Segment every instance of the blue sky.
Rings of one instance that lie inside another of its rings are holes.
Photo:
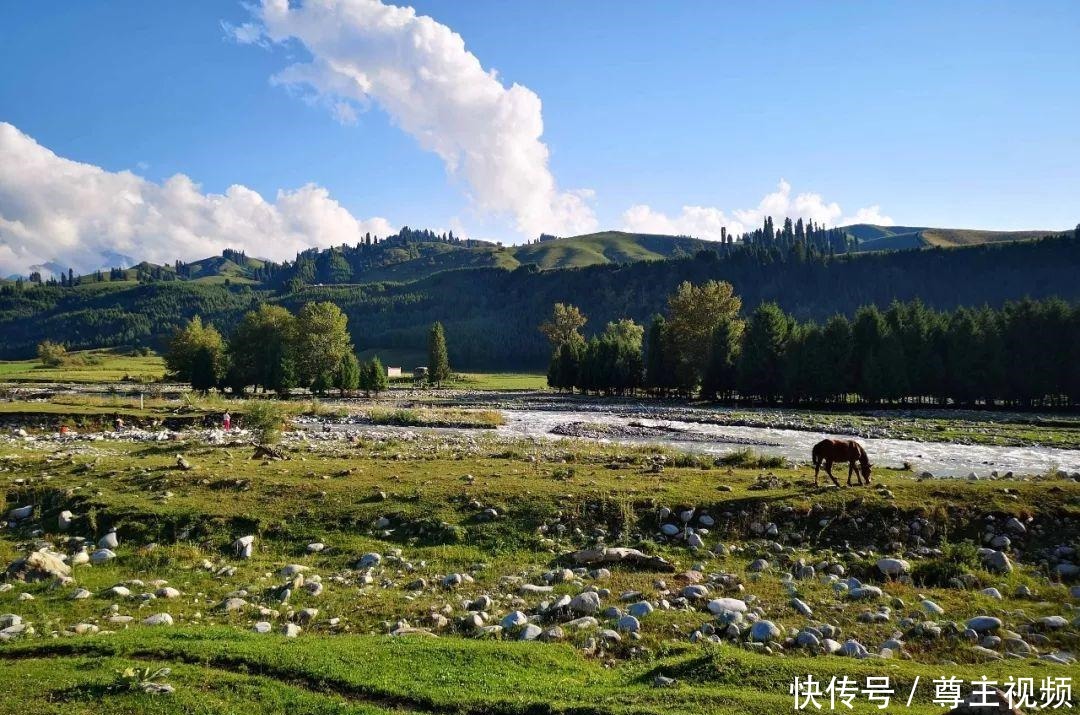
[[[1072,227],[1080,215],[1080,2],[762,2],[416,2],[414,8],[463,37],[466,50],[505,87],[522,84],[541,100],[548,175],[557,183],[553,201],[581,189],[582,209],[600,228],[651,227],[663,216],[676,228],[697,228],[694,217],[678,218],[686,205],[714,211],[714,221],[756,220],[762,200],[784,179],[790,184],[789,212],[798,213],[793,197],[803,191],[819,195],[820,205],[839,204],[838,220],[869,206],[898,224],[1007,229]],[[356,121],[343,124],[327,109],[337,101],[324,84],[271,82],[288,65],[321,56],[296,22],[284,21],[256,43],[238,42],[229,29],[267,22],[236,2],[150,3],[117,1],[4,3],[0,18],[0,119],[59,157],[117,172],[127,169],[155,184],[182,173],[211,195],[241,183],[272,203],[277,192],[315,183],[359,221],[382,216],[391,224],[457,229],[517,243],[550,218],[548,209],[521,208],[527,198],[491,194],[517,179],[513,166],[473,182],[408,130],[377,94],[366,101],[346,96]],[[344,50],[370,60],[362,27]],[[646,222],[628,226],[627,211],[647,205]],[[9,215],[30,199],[7,196]],[[471,128],[456,126],[453,142],[476,147],[460,135]]]

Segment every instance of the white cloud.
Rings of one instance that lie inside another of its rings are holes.
[[[265,0],[253,10],[260,27],[258,34],[246,23],[232,34],[237,41],[251,43],[267,39],[278,44],[296,39],[311,53],[311,61],[288,66],[272,78],[275,83],[310,90],[339,121],[354,122],[357,112],[373,101],[425,149],[439,155],[450,174],[462,180],[474,204],[481,212],[512,216],[518,231],[529,238],[545,232],[568,236],[595,230],[598,224],[587,193],[560,190],[548,166],[549,150],[541,140],[543,129],[541,102],[536,94],[519,83],[506,88],[494,71],[485,70],[476,56],[467,50],[461,36],[429,17],[417,15],[413,8],[386,5],[376,0],[308,0],[301,5],[284,0]]]
[[[142,259],[160,263],[205,258],[227,248],[243,249],[250,255],[281,260],[307,248],[358,242],[367,231],[384,237],[394,231],[385,219],[358,220],[330,196],[327,190],[312,183],[291,191],[280,190],[272,203],[244,185],[232,185],[222,194],[204,194],[193,180],[180,173],[157,185],[129,171],[110,172],[96,166],[61,158],[9,123],[0,123],[0,275],[27,272],[32,267],[56,262],[82,272]]]
[[[882,225],[893,225],[893,219],[881,213],[878,205],[859,209],[852,216],[846,217],[838,203],[825,201],[820,194],[809,192],[792,196],[790,184],[781,178],[776,191],[765,195],[754,209],[733,209],[730,216],[717,207],[683,206],[681,214],[669,216],[643,204],[633,206],[624,213],[622,218],[624,231],[689,235],[708,240],[720,240],[722,227],[738,238],[742,233],[759,227],[767,216],[772,216],[775,222],[782,223],[784,218],[811,220],[818,224],[829,226],[849,225],[855,223],[872,223]]]
[[[854,215],[845,218],[841,220],[841,225],[847,225],[863,223],[885,226],[890,226],[895,224],[894,220],[890,217],[882,214],[879,205],[873,205],[871,206],[858,209]]]

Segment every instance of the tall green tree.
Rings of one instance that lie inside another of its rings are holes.
[[[982,380],[980,374],[983,368],[979,360],[982,338],[975,315],[971,310],[961,307],[950,316],[946,337],[945,368],[947,384],[947,396],[958,404],[969,405],[974,403],[979,396],[979,387]]]
[[[562,343],[553,353],[549,366],[547,377],[548,385],[556,389],[573,391],[574,387],[578,384],[580,365],[585,344],[583,340]]]
[[[558,350],[563,343],[584,342],[580,330],[586,323],[587,319],[580,309],[572,304],[556,303],[553,307],[552,316],[539,327],[540,331],[549,339],[553,349]]]
[[[823,355],[821,360],[820,381],[823,396],[832,400],[843,400],[850,393],[855,391],[855,378],[852,360],[852,331],[850,322],[845,316],[835,315],[827,321],[823,329],[821,348]]]
[[[368,363],[368,372],[370,376],[370,381],[367,389],[377,395],[389,388],[389,378],[386,369],[378,356],[373,356]]]
[[[317,392],[323,392],[333,384],[333,375],[347,352],[351,351],[351,340],[347,327],[347,316],[332,302],[305,303],[297,316],[296,361],[298,377],[301,384]]]
[[[607,359],[611,362],[606,366],[606,388],[618,394],[632,393],[643,385],[644,377],[644,367],[642,351],[644,328],[628,318],[608,323],[601,337],[601,343],[606,347]]]
[[[644,360],[645,364],[645,372],[644,387],[656,394],[663,396],[676,386],[674,354],[665,318],[658,314],[653,317],[647,334]]]
[[[446,341],[442,323],[435,321],[429,330],[428,343],[428,380],[437,386],[447,380],[451,375]]]
[[[723,281],[709,281],[698,286],[684,281],[668,299],[668,314],[667,327],[674,352],[676,379],[682,389],[689,390],[699,383],[705,372],[714,331],[721,321],[730,320],[732,329],[741,335],[743,324],[739,316],[742,304],[731,284]]]
[[[709,399],[729,396],[736,390],[736,368],[738,356],[741,346],[742,327],[730,317],[726,317],[718,323],[713,332],[706,369],[703,378],[701,391],[702,397]]]
[[[226,372],[227,360],[224,341],[221,335],[212,325],[204,324],[199,316],[195,316],[186,324],[175,332],[166,355],[166,366],[175,379],[190,383],[193,390],[204,392],[219,385]]]
[[[296,318],[287,310],[280,306],[263,303],[256,310],[246,313],[230,337],[228,348],[230,361],[230,382],[235,388],[249,385],[283,393],[296,386],[296,374],[295,359],[297,328]]]
[[[749,320],[737,367],[739,392],[745,397],[757,396],[773,404],[783,388],[783,361],[791,329],[791,319],[774,303],[763,303],[754,312]]]
[[[334,377],[334,385],[342,396],[346,393],[358,389],[360,382],[361,367],[358,359],[352,350],[348,350],[342,358]]]
[[[880,361],[882,346],[888,329],[884,316],[876,305],[862,306],[856,313],[852,326],[852,336],[854,387],[862,397],[875,401],[881,398],[885,389],[884,378]]]

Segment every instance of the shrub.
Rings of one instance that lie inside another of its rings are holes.
[[[247,428],[251,430],[259,444],[266,445],[276,444],[280,439],[282,426],[285,418],[285,410],[277,403],[266,400],[254,400],[249,402],[244,411],[244,418]]]
[[[786,466],[786,460],[782,457],[778,456],[762,455],[749,448],[743,448],[718,457],[715,462],[717,466],[722,466],[746,468],[756,468],[769,469],[782,468]]]
[[[925,586],[948,587],[953,579],[960,578],[965,575],[979,570],[981,566],[977,546],[969,540],[964,542],[942,544],[942,556],[920,561],[913,570],[912,577],[914,582]]]
[[[37,349],[37,355],[42,364],[47,367],[57,367],[64,364],[67,355],[67,351],[64,345],[47,340],[38,344]]]

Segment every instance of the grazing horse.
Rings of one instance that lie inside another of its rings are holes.
[[[818,485],[819,468],[823,466],[826,473],[836,486],[841,486],[832,473],[831,468],[834,462],[842,463],[849,462],[849,471],[847,483],[850,487],[853,474],[857,476],[859,484],[870,484],[871,466],[867,454],[860,444],[852,440],[843,440],[825,439],[816,444],[812,451],[812,459],[815,470],[815,486]],[[856,462],[860,463],[857,470]]]

